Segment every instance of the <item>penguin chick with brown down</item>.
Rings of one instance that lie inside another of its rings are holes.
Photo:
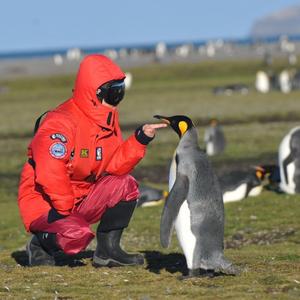
[[[170,125],[175,132],[179,135],[180,140],[175,152],[170,168],[169,179],[169,194],[167,198],[162,212],[160,228],[160,235],[161,245],[165,248],[169,246],[174,226],[182,250],[183,250],[189,272],[187,278],[192,277],[206,276],[211,277],[221,274],[237,275],[238,270],[231,262],[224,257],[224,206],[222,196],[222,192],[217,178],[205,153],[199,148],[197,131],[192,122],[187,116],[179,115],[168,117],[156,115],[153,117],[163,121]]]

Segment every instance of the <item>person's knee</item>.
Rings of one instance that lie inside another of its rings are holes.
[[[79,229],[75,231],[71,230],[66,234],[57,233],[57,242],[59,246],[63,251],[65,253],[71,255],[76,254],[86,249],[86,248],[90,242],[94,237],[94,233],[88,228],[79,228]]]
[[[124,190],[123,194],[124,196],[122,200],[124,201],[128,201],[135,200],[137,199],[139,195],[138,184],[134,177],[130,175],[122,175],[120,179],[122,186]]]
[[[67,220],[71,222],[66,222],[64,228],[57,233],[57,243],[64,253],[69,254],[76,254],[84,250],[90,242],[94,237],[94,233],[92,232],[88,223],[82,218],[73,214],[69,219],[73,220]]]

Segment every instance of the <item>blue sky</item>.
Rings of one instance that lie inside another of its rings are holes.
[[[208,1],[196,0],[153,0],[149,1],[137,0],[112,0],[108,1],[94,0],[52,0],[48,1],[34,0],[21,1],[7,0],[1,2],[0,21],[0,52],[64,48],[73,47],[92,47],[115,46],[152,43],[162,41],[170,42],[198,40],[214,38],[243,38],[248,35],[252,25],[255,20],[277,10],[296,4],[300,5],[300,1],[286,0],[212,0]]]

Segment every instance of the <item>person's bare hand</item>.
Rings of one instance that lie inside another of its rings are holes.
[[[151,138],[155,136],[156,129],[167,127],[167,124],[163,123],[160,123],[156,124],[147,124],[143,125],[142,129],[145,135],[146,135]]]

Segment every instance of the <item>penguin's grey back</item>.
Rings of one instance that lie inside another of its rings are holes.
[[[178,162],[177,168],[180,173],[187,176],[189,179],[189,190],[187,199],[190,205],[198,207],[205,206],[209,203],[211,205],[211,209],[221,208],[223,207],[222,194],[219,182],[208,159],[206,154],[199,148],[196,129],[192,128],[181,139],[176,150]],[[197,201],[193,201],[192,199],[197,199]]]

